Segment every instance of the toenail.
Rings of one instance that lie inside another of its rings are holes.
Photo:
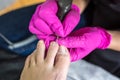
[[[51,42],[51,46],[56,46],[58,44],[55,42]]]
[[[67,52],[64,46],[60,46],[58,52],[60,54],[67,54]]]
[[[40,44],[44,43],[43,42],[43,40],[40,40]]]

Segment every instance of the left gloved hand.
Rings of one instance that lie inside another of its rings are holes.
[[[32,17],[31,21],[30,22],[29,28],[30,32],[36,35],[38,39],[40,39],[44,40],[45,43],[47,47],[48,47],[51,41],[55,41],[58,35],[60,37],[64,37],[66,36],[75,28],[78,23],[80,19],[80,12],[79,8],[75,5],[72,5],[70,10],[65,16],[62,22],[59,19],[57,15],[58,10],[58,6],[56,0],[47,0],[42,4],[38,5],[38,6],[35,12]]]
[[[111,39],[111,35],[107,33],[105,29],[98,27],[84,27],[86,28],[82,28],[72,33],[66,37],[64,38],[59,38],[57,41],[58,43],[67,47],[68,48],[69,48],[70,53],[71,57],[71,61],[75,61],[83,58],[86,56],[92,51],[97,48],[102,49],[103,49],[107,48],[110,43]]]

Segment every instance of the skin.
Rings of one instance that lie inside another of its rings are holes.
[[[77,5],[78,6],[80,10],[80,14],[82,14],[86,8],[89,2],[89,0],[73,0],[73,4]]]
[[[20,77],[20,80],[66,80],[66,78],[68,70],[70,63],[70,56],[68,50],[64,46],[60,46],[55,42],[53,42],[51,43],[47,53],[45,53],[45,45],[43,41],[39,41],[37,47],[33,53],[26,58],[28,59],[26,59],[24,67]],[[77,0],[74,0],[73,3],[78,5],[78,6],[83,8],[81,8],[81,13],[82,13],[87,5],[88,4],[84,4],[87,2],[82,2],[81,5],[79,5],[78,4]],[[79,1],[81,2],[82,1],[78,0]]]
[[[107,47],[110,49],[117,50],[115,51],[120,51],[120,34],[119,36],[120,32],[120,31],[113,31],[107,30],[108,33],[111,34],[112,38],[110,45]],[[83,13],[87,6],[90,0],[73,0],[73,4],[77,5],[79,8],[81,12],[81,15]]]
[[[39,41],[39,42],[36,49],[31,55],[27,57],[24,68],[21,75],[20,80],[66,80],[66,78],[70,62],[70,56],[68,50],[63,46],[59,46],[56,42],[52,42],[45,57],[45,45],[43,41]],[[120,31],[109,31],[107,30],[108,33],[111,34],[112,38],[111,42],[108,48],[115,50],[120,51]],[[89,2],[89,0],[73,0],[73,4],[75,4],[80,8],[81,14],[82,14]]]
[[[27,57],[24,68],[21,75],[20,80],[66,80],[66,78],[70,62],[70,56],[68,51],[67,48],[66,48],[63,46],[59,46],[56,42],[52,42],[50,45],[49,49],[48,49],[47,53],[45,53],[45,45],[43,41],[39,41],[36,49],[31,55]],[[46,56],[44,55],[46,54]]]
[[[120,32],[120,31],[108,31],[109,34],[111,34],[112,38],[111,42],[108,48],[118,51],[120,51],[120,34],[119,36]]]

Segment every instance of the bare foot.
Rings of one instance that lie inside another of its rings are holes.
[[[43,41],[39,41],[36,49],[31,55],[27,57],[24,68],[21,75],[20,80],[66,80],[66,78],[70,62],[70,58],[68,50],[63,46],[59,46],[56,42],[53,42],[51,43],[46,56],[45,58],[45,46]]]

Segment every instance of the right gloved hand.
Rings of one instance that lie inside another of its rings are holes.
[[[48,0],[42,4],[38,6],[30,22],[29,28],[30,32],[31,32],[36,35],[39,39],[43,39],[45,42],[45,44],[47,39],[48,45],[50,40],[54,41],[56,39],[56,35],[60,37],[64,37],[68,35],[76,26],[78,23],[80,19],[80,12],[78,7],[74,5],[72,5],[71,9],[65,17],[63,21],[61,22],[57,16],[58,7],[57,4],[56,0]]]
[[[71,58],[71,61],[76,61],[81,59],[88,55],[88,54],[97,48],[100,49],[105,49],[110,45],[111,39],[112,38],[110,34],[104,29],[100,27],[85,27],[83,28],[82,28],[78,30],[71,33],[71,34],[64,38],[60,38],[56,41],[61,45],[64,45],[65,46],[69,49]]]

